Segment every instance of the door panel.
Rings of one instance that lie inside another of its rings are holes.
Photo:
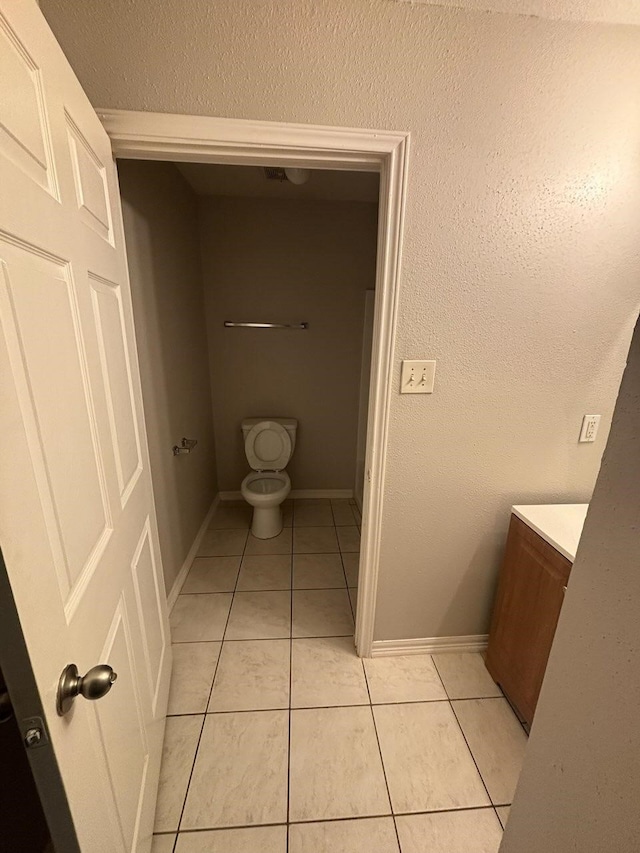
[[[0,530],[8,573],[81,848],[89,852],[149,851],[166,708],[170,663],[168,623],[151,486],[117,180],[109,140],[33,0],[0,0],[0,72],[10,83],[11,96],[0,101],[0,364],[3,375],[0,403]],[[82,674],[98,663],[110,663],[119,676],[110,693],[95,703],[77,697],[69,714],[60,719],[55,710],[56,683],[63,668],[73,661]]]

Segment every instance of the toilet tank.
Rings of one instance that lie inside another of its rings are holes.
[[[297,420],[293,418],[275,417],[257,417],[253,418],[247,418],[242,421],[241,426],[245,441],[250,430],[256,425],[263,422],[273,422],[282,425],[290,436],[292,453],[295,448],[297,429],[298,424]]]

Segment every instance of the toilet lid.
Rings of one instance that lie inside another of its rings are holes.
[[[257,471],[283,471],[291,458],[292,449],[290,436],[285,428],[280,424],[270,421],[263,421],[252,427],[245,440],[245,453],[251,468]]]

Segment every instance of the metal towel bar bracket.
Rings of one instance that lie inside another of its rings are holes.
[[[293,324],[267,323],[253,322],[242,322],[224,321],[223,325],[227,328],[234,328],[238,327],[245,328],[268,329],[285,329],[304,330],[308,329],[308,323],[304,322]]]
[[[182,454],[189,454],[197,444],[197,440],[185,438],[183,437],[180,445],[174,445],[172,449],[173,451],[173,455],[176,456]]]

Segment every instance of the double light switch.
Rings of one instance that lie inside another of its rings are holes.
[[[402,364],[400,393],[405,394],[428,394],[433,392],[434,388],[434,383],[436,362],[433,360],[403,360]]]

